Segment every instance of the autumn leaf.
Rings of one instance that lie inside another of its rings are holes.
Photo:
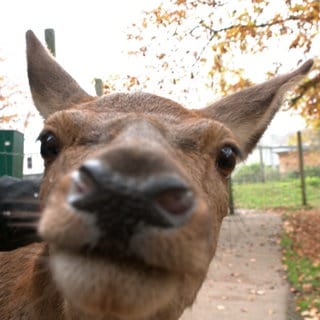
[[[212,90],[213,95],[229,94],[251,84],[252,80],[247,76],[245,69],[233,62],[241,55],[253,55],[266,52],[273,43],[279,44],[297,59],[305,59],[305,55],[312,51],[319,39],[320,21],[320,2],[316,0],[261,0],[243,1],[240,6],[236,6],[226,1],[203,0],[199,1],[177,0],[173,1],[163,0],[160,5],[144,13],[140,21],[136,21],[130,30],[128,37],[132,44],[130,52],[138,56],[146,57],[146,69],[148,74],[153,74],[153,86],[157,83],[162,90],[166,89],[170,92],[172,83],[171,78],[161,79],[155,77],[168,72],[178,74],[180,79],[190,79],[190,73],[195,84],[206,80],[205,85]],[[302,116],[306,118],[312,126],[320,127],[320,69],[318,61],[311,78],[299,87],[292,98],[288,100],[287,107],[297,109]],[[274,68],[265,71],[266,75],[277,73],[277,69],[282,62],[277,56],[271,56],[274,62]],[[179,88],[181,94],[190,90],[190,83],[180,81]],[[196,56],[192,58],[192,52],[197,52]],[[166,62],[162,63],[165,56]],[[142,84],[144,79],[139,79]]]

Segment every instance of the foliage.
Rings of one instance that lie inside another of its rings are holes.
[[[320,167],[306,166],[305,169],[305,175],[309,177],[320,177]]]
[[[314,187],[320,188],[320,181],[319,177],[311,176],[307,176],[306,179],[306,183],[311,186]]]
[[[320,63],[317,59],[313,70],[305,81],[296,89],[295,93],[289,101],[289,105],[294,109],[298,110],[302,116],[306,118],[309,122],[314,127],[320,130],[320,68]],[[318,5],[320,8],[320,4],[318,1]]]
[[[200,87],[205,80],[213,95],[233,92],[254,82],[255,72],[246,73],[244,65],[252,63],[256,56],[262,57],[266,73],[265,77],[274,75],[288,59],[288,55],[292,56],[295,61],[304,60],[306,54],[314,55],[317,49],[315,44],[319,41],[320,11],[320,4],[318,0],[243,0],[239,1],[215,0],[164,0],[153,9],[145,12],[142,21],[135,23],[130,30],[128,37],[133,42],[129,54],[144,58],[144,64],[147,64],[148,76],[138,81],[132,81],[135,77],[128,76],[128,82],[139,88],[146,86],[146,82],[153,81],[157,88],[162,88],[170,94],[173,90],[187,93],[196,86]],[[288,106],[299,110],[301,114],[311,121],[314,126],[320,126],[320,75],[319,71],[320,63],[316,60],[316,65],[309,77],[288,100]],[[202,74],[205,69],[207,74]]]
[[[310,147],[314,149],[320,149],[320,129],[310,128],[306,128],[308,129],[305,129],[301,132],[303,144],[305,146]],[[288,145],[292,146],[296,146],[297,144],[297,135],[298,134],[294,133],[288,135]]]
[[[296,296],[297,308],[306,319],[319,319],[320,315],[320,258],[319,254],[320,250],[320,210],[312,210],[310,211],[301,211],[288,215],[284,223],[284,232],[282,236],[281,244],[283,248],[283,260],[287,274],[288,279],[294,288],[293,291]]]
[[[299,171],[293,171],[289,172],[284,176],[280,177],[279,171],[271,166],[264,165],[263,167],[258,163],[254,163],[252,164],[239,166],[234,173],[232,177],[233,182],[238,183],[249,183],[264,182],[265,180],[270,181],[274,181],[282,179],[297,179],[301,176]],[[320,177],[320,167],[312,166],[305,166],[304,171],[305,176],[307,180],[307,183],[314,184],[319,184],[320,180],[316,178]]]
[[[262,182],[266,179],[270,181],[271,180],[279,180],[280,176],[278,170],[275,169],[271,166],[266,166],[260,167],[262,166],[258,163],[254,163],[254,164],[247,165],[243,165],[236,170],[232,178],[234,182],[239,183],[247,183]]]
[[[26,94],[20,90],[20,88],[7,77],[3,74],[5,73],[2,67],[5,60],[0,57],[0,123],[1,129],[7,128],[11,128],[18,129],[22,130],[27,127],[29,121],[32,116],[32,112],[28,112],[27,108],[19,109],[19,104],[27,104],[30,100]]]
[[[312,166],[306,166],[304,169],[305,176],[308,178],[316,177],[320,177],[320,167]],[[287,178],[298,178],[300,175],[299,171],[292,171],[287,174]]]
[[[301,196],[301,188],[299,179],[287,179],[280,181],[270,181],[263,183],[233,184],[234,197],[235,201],[235,206],[239,208],[258,209],[285,208],[296,209],[302,207]],[[314,207],[320,207],[320,190],[319,186],[320,182],[320,177],[314,177],[310,180],[306,179],[306,191],[308,204]]]
[[[256,182],[261,181],[261,168],[259,163],[253,163],[255,164],[248,165],[244,165],[238,168],[235,172],[232,177],[233,181],[237,183],[243,183]]]
[[[8,84],[8,79],[5,77],[0,75],[0,112],[1,110],[0,119],[0,124],[9,122],[17,116],[17,114],[13,114],[7,115],[4,114],[4,110],[8,108],[10,105],[10,99],[13,95],[13,91]],[[4,60],[0,58],[0,64]]]

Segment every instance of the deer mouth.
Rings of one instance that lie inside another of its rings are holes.
[[[51,251],[50,266],[54,281],[66,300],[72,305],[86,314],[90,314],[99,317],[107,315],[112,316],[117,319],[148,319],[162,309],[167,307],[178,293],[179,284],[180,280],[178,275],[166,271],[148,267],[144,265],[118,261],[97,257],[90,257],[90,259],[84,255],[58,250]]]
[[[210,260],[208,255],[210,235],[212,227],[208,223],[210,216],[206,206],[199,200],[195,201],[195,195],[188,187],[173,175],[156,176],[142,182],[131,180],[125,184],[117,177],[109,177],[110,181],[100,186],[86,170],[80,170],[62,178],[50,195],[39,225],[39,232],[43,239],[50,244],[50,263],[54,279],[61,290],[73,304],[80,304],[79,307],[87,306],[89,312],[121,312],[125,309],[134,313],[145,308],[145,301],[149,301],[152,308],[160,308],[162,304],[168,304],[177,294],[181,281],[187,275],[205,274]],[[92,290],[98,293],[92,298]]]
[[[137,178],[133,176],[125,176],[111,169],[105,164],[98,160],[88,160],[78,169],[60,178],[48,198],[47,204],[39,224],[39,233],[42,238],[57,250],[73,253],[93,261],[97,259],[119,264],[129,264],[142,269],[146,267],[175,272],[195,272],[206,267],[202,260],[203,253],[207,252],[210,245],[212,227],[216,225],[212,218],[206,203],[190,186],[180,173],[166,171]]]
[[[84,172],[76,172],[62,179],[50,195],[39,226],[39,233],[50,246],[50,266],[55,282],[68,301],[86,312],[99,315],[104,314],[112,314],[125,317],[129,313],[140,319],[145,319],[144,313],[152,314],[170,303],[178,293],[179,284],[185,272],[177,269],[194,264],[189,259],[196,261],[193,257],[189,257],[181,239],[174,245],[177,235],[188,226],[188,220],[192,219],[195,203],[189,206],[188,217],[173,219],[167,218],[168,213],[161,207],[164,203],[173,210],[179,213],[180,208],[173,206],[171,197],[164,192],[156,192],[157,202],[149,184],[159,191],[164,181],[158,178],[156,187],[152,180],[137,187],[137,183],[132,181],[125,186],[118,187],[114,181],[106,184],[103,190],[95,185],[90,176]],[[177,190],[177,184],[173,178],[170,183]],[[149,190],[147,195],[143,193],[145,189]],[[187,199],[183,199],[182,208]],[[178,260],[185,256],[184,261]]]
[[[119,174],[100,168],[100,164],[91,160],[71,174],[69,189],[65,201],[75,218],[80,219],[94,229],[95,237],[82,247],[81,251],[87,255],[93,255],[118,260],[137,260],[131,244],[133,238],[137,235],[141,235],[147,230],[160,230],[166,232],[174,232],[189,221],[196,207],[196,202],[194,193],[180,177],[174,174],[166,174],[156,175],[141,179],[130,177],[124,177]],[[70,241],[64,241],[69,245]]]
[[[88,258],[106,260],[121,264],[125,263],[168,270],[176,270],[186,271],[189,267],[191,271],[197,263],[193,262],[193,255],[198,255],[197,250],[203,247],[203,242],[208,243],[208,236],[210,232],[210,215],[207,206],[195,194],[184,180],[175,174],[168,174],[154,175],[144,179],[126,178],[108,171],[104,167],[102,174],[100,164],[91,160],[77,170],[61,179],[49,197],[47,205],[40,221],[39,232],[43,239],[56,249],[73,252]]]

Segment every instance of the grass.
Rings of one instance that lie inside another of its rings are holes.
[[[280,208],[287,212],[281,243],[283,250],[283,261],[286,271],[288,280],[291,284],[295,294],[297,311],[307,320],[320,320],[320,314],[320,209],[306,210],[301,210],[302,208],[300,180],[292,178],[287,180],[274,181],[263,183],[253,183],[245,184],[233,183],[233,190],[235,207],[239,208],[264,209],[273,209]],[[320,208],[320,177],[306,177],[306,192],[308,207]]]
[[[288,234],[284,233],[281,240],[281,244],[283,248],[283,261],[287,274],[288,279],[294,289],[296,300],[297,309],[302,315],[309,316],[313,313],[320,316],[320,263],[306,257],[300,255],[293,249],[294,242]]]
[[[258,183],[240,184],[234,183],[233,188],[235,203],[235,207],[241,208],[256,209],[284,208],[296,209],[301,208],[302,204],[301,188],[299,179],[287,179],[289,180],[272,181],[264,183]],[[320,177],[308,177],[306,180],[306,185],[307,205],[314,207],[320,207]]]

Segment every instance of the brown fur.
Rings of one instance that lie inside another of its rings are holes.
[[[59,143],[60,152],[55,159],[46,159],[45,175],[41,190],[41,197],[45,207],[38,231],[46,242],[19,249],[11,253],[2,253],[0,259],[0,309],[1,319],[25,319],[30,320],[51,319],[158,320],[177,320],[185,308],[192,304],[205,277],[210,262],[215,252],[221,223],[228,210],[227,178],[217,164],[221,148],[231,145],[235,149],[240,149],[241,157],[245,158],[266,128],[280,104],[284,91],[311,68],[312,63],[308,62],[294,72],[238,93],[200,110],[188,110],[173,101],[146,93],[116,94],[98,98],[87,95],[78,85],[48,54],[30,30],[27,34],[28,70],[31,90],[35,104],[46,120],[44,130],[52,132]],[[143,181],[151,176],[177,175],[187,182],[195,196],[196,204],[189,219],[177,227],[164,229],[158,227],[144,226],[130,238],[127,250],[138,259],[113,260],[105,256],[85,254],[80,250],[87,245],[93,245],[98,241],[100,229],[94,214],[78,211],[66,199],[73,185],[72,172],[78,169],[87,159],[97,159],[128,178]]]

